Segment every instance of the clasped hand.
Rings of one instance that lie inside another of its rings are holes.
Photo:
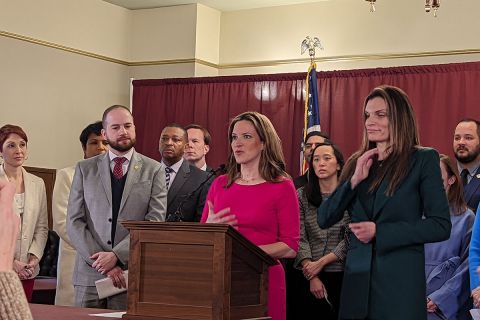
[[[33,276],[35,269],[39,262],[39,260],[35,255],[31,254],[30,253],[28,263],[25,263],[18,260],[14,260],[13,264],[13,268],[14,270],[18,275],[21,280],[25,280],[31,278]]]
[[[315,261],[307,261],[303,266],[302,270],[304,275],[307,280],[311,280],[312,278],[317,276],[323,268],[323,265],[320,258],[319,260]]]
[[[127,288],[126,283],[124,275],[124,271],[118,266],[115,266],[115,267],[108,272],[107,271],[107,275],[112,281],[114,286],[120,289],[123,288]]]
[[[214,212],[213,205],[211,201],[207,201],[208,206],[209,210],[208,215],[206,222],[207,223],[229,224],[231,226],[236,228],[238,222],[235,215],[231,213],[230,212],[230,208],[228,207],[221,210],[216,213]]]
[[[114,252],[97,252],[90,257],[90,259],[95,260],[91,267],[95,268],[99,273],[103,274],[107,273],[115,267],[118,261],[118,259]]]

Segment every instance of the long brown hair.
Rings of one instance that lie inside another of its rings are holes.
[[[378,97],[383,99],[387,106],[387,114],[389,122],[389,140],[386,152],[388,157],[383,161],[383,165],[379,168],[369,188],[369,192],[372,192],[378,188],[384,178],[388,178],[389,182],[386,194],[391,197],[395,191],[407,174],[412,154],[419,145],[419,140],[415,114],[408,97],[404,91],[396,87],[387,85],[383,85],[373,89],[366,98],[364,104],[364,111],[368,102],[373,99]],[[376,147],[375,143],[368,140],[366,127],[364,126],[363,140],[360,149],[351,156],[347,162],[341,177],[341,182],[348,180],[353,175],[358,158],[368,150]],[[366,119],[365,112],[363,122],[365,123]]]
[[[264,144],[264,147],[261,153],[259,165],[259,173],[264,180],[271,182],[279,182],[283,180],[282,177],[290,178],[285,169],[285,162],[280,139],[271,121],[264,115],[257,112],[248,111],[238,115],[230,122],[228,133],[228,138],[231,146],[232,140],[232,133],[235,124],[240,121],[249,121],[254,127],[261,140]],[[240,166],[236,161],[231,147],[227,167],[227,174],[228,180],[226,185],[227,189],[236,179],[240,177]]]
[[[464,192],[460,177],[458,172],[457,167],[447,155],[441,154],[440,157],[440,162],[445,166],[447,173],[448,178],[455,177],[455,181],[450,187],[447,193],[447,197],[449,205],[453,210],[453,215],[460,215],[467,210],[467,204],[464,197]]]

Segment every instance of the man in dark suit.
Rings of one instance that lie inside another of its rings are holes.
[[[162,157],[162,163],[165,164],[166,182],[168,190],[167,201],[167,221],[186,221],[195,222],[200,221],[208,190],[214,175],[200,169],[183,159],[188,140],[186,130],[178,124],[171,124],[164,128],[161,134],[159,144],[159,151]]]
[[[463,119],[457,124],[454,136],[453,147],[459,171],[463,182],[465,199],[469,207],[475,212],[480,202],[480,121],[473,119]]]
[[[328,134],[318,131],[312,131],[308,133],[303,144],[303,148],[304,156],[308,164],[310,160],[313,150],[318,144],[329,140]],[[296,190],[303,186],[308,182],[308,170],[302,175],[297,177],[293,180]]]
[[[102,299],[99,298],[95,285],[95,281],[108,277],[112,279],[116,287],[126,287],[124,272],[128,267],[130,232],[120,224],[125,220],[135,220],[164,221],[166,212],[167,196],[164,168],[160,163],[136,152],[134,148],[136,135],[132,115],[126,107],[115,105],[104,111],[102,134],[109,144],[109,152],[79,162],[76,167],[68,202],[67,213],[67,233],[77,253],[73,276],[73,282],[75,289],[75,305],[79,307],[89,307],[126,310],[127,304],[126,292]]]
[[[211,136],[207,129],[199,125],[195,124],[190,124],[184,128],[187,132],[188,139],[188,143],[185,150],[184,159],[188,161],[191,164],[204,171],[211,172],[213,169],[206,164],[206,160],[205,158],[210,149]]]

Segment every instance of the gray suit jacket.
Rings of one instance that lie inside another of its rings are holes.
[[[67,233],[77,251],[73,280],[73,285],[93,286],[95,281],[105,277],[99,273],[91,266],[94,261],[89,258],[92,254],[103,251],[115,253],[125,270],[128,266],[129,244],[129,233],[120,223],[125,220],[140,220],[161,221],[165,220],[167,194],[164,167],[158,162],[134,151],[130,162],[124,189],[119,210],[114,243],[111,245],[112,197],[110,160],[107,153],[79,162],[76,168],[69,197],[67,212]]]
[[[167,216],[174,213],[179,209],[181,210],[182,221],[199,222],[202,215],[203,209],[208,191],[211,183],[215,177],[215,175],[197,168],[184,160],[168,192]],[[196,190],[202,182],[206,181],[207,177],[209,179],[203,186]],[[179,208],[183,200],[183,207]]]

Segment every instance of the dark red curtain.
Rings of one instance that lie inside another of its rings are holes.
[[[227,131],[229,120],[240,112],[252,110],[266,114],[273,121],[282,141],[288,169],[293,176],[298,175],[300,144],[303,130],[305,73],[267,75],[153,80],[134,80],[133,111],[137,128],[137,149],[148,156],[159,159],[158,140],[161,130],[166,124],[174,122],[184,125],[194,122],[207,127],[212,134],[213,144],[206,161],[213,167],[225,162],[228,151]],[[363,128],[362,118],[364,98],[374,87],[383,84],[395,85],[407,92],[416,112],[422,144],[451,155],[453,131],[458,120],[465,117],[480,118],[480,62],[423,66],[369,69],[346,71],[318,72],[319,98],[322,130],[330,134],[332,140],[340,146],[346,157],[358,148]]]
[[[244,111],[258,111],[269,117],[280,135],[285,153],[288,169],[295,173],[299,170],[293,170],[294,166],[299,166],[299,145],[302,132],[304,111],[302,91],[305,84],[304,74],[278,74],[276,75],[179,79],[153,80],[138,80],[133,82],[134,87],[133,98],[133,110],[137,131],[137,149],[142,153],[152,158],[159,159],[158,142],[161,131],[166,125],[174,122],[183,125],[197,123],[207,128],[211,134],[212,140],[210,151],[207,156],[207,163],[214,168],[226,161],[229,149],[227,133],[230,119]]]

